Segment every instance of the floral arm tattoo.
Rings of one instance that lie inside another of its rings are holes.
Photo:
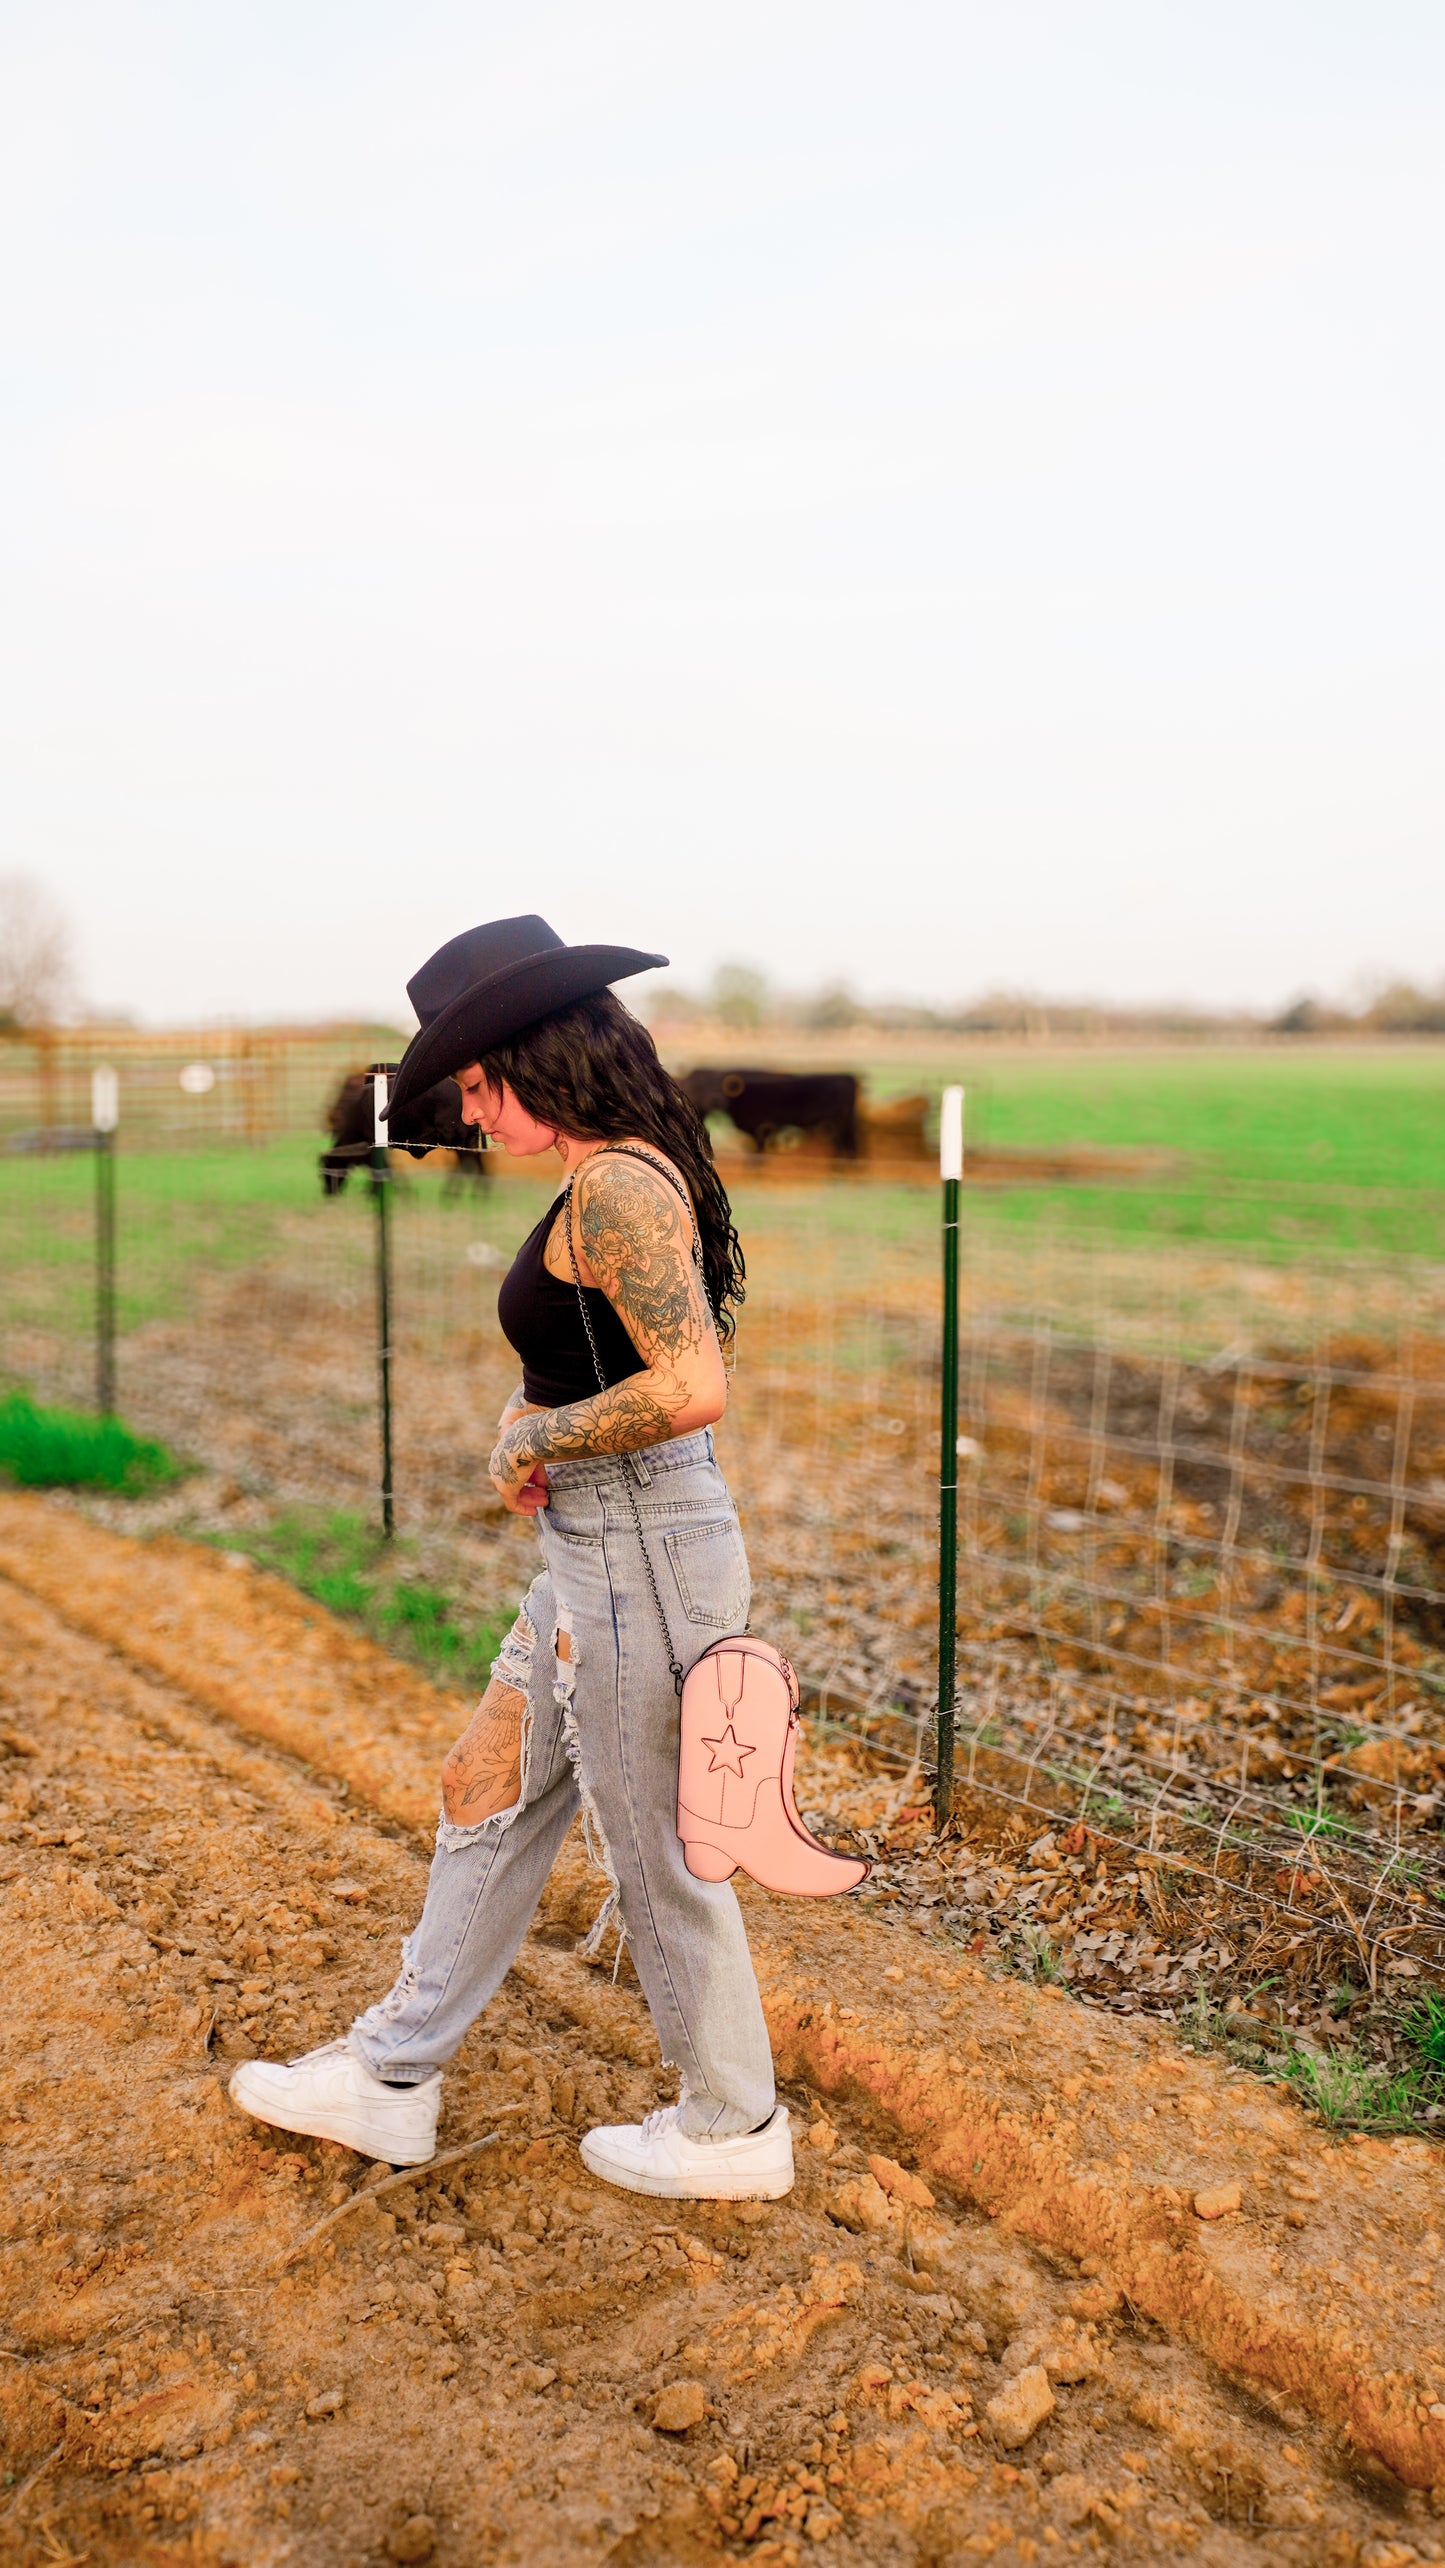
[[[692,1362],[714,1342],[714,1326],[693,1254],[693,1234],[687,1209],[666,1175],[610,1155],[585,1164],[574,1185],[574,1210],[585,1259],[645,1361],[644,1370],[582,1400],[520,1417],[503,1433],[493,1456],[493,1472],[555,1459],[629,1451],[668,1439],[693,1393]]]

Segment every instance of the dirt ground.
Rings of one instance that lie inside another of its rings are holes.
[[[165,1539],[139,1545],[44,1500],[0,1498],[0,1881],[10,1999],[4,2016],[0,2558],[65,2568],[87,2561],[385,2568],[385,2562],[834,2563],[834,2568],[934,2568],[978,2558],[1254,2559],[1380,2568],[1445,2557],[1445,2339],[1437,2310],[1445,2240],[1445,2162],[1428,2141],[1332,2143],[1274,2089],[1177,2049],[1172,2031],[992,1975],[991,1954],[848,1905],[743,1897],[798,2149],[798,2189],[780,2206],[664,2206],[586,2181],[575,2142],[588,2120],[639,2113],[668,2091],[636,1984],[576,1955],[600,1887],[569,1848],[517,1965],[450,2073],[437,2166],[377,2192],[377,2172],[338,2148],[269,2134],[234,2115],[223,2090],[235,2058],[329,2039],[386,1983],[423,1892],[439,1750],[465,1710],[248,1563]],[[812,1758],[803,1797],[889,1834],[908,1830],[896,1784],[863,1773],[854,1752]]]

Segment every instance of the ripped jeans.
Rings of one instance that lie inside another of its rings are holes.
[[[679,1711],[655,1606],[623,1477],[628,1474],[676,1656],[686,1670],[713,1641],[745,1629],[751,1585],[736,1514],[706,1430],[639,1454],[549,1465],[550,1505],[536,1517],[544,1562],[494,1672],[526,1693],[520,1795],[514,1806],[470,1828],[441,1819],[423,1915],[402,1949],[402,1972],[391,1992],[353,2024],[350,2045],[376,2075],[415,2084],[450,2059],[510,1968],[561,1845],[579,1809],[612,1886],[603,1916],[618,1910],[666,2061],[681,2070],[684,2128],[692,2137],[723,2136],[758,2126],[775,2104],[770,2048],[740,1911],[731,1885],[702,1882],[687,1871],[676,1829]]]

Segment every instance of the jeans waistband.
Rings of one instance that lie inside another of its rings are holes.
[[[716,1456],[711,1428],[707,1428],[627,1455],[603,1455],[547,1464],[548,1487],[572,1491],[584,1487],[621,1488],[628,1477],[641,1487],[666,1474],[713,1463]]]

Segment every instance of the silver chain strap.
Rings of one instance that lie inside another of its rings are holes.
[[[629,1465],[629,1456],[622,1454],[624,1484],[646,1573],[656,1609],[676,1694],[680,1700],[685,1673],[674,1655],[670,1628],[644,1535]],[[608,1388],[580,1276],[572,1225],[572,1193],[576,1172],[569,1174],[564,1192],[564,1217],[565,1235],[575,1288],[600,1392],[605,1393]],[[646,1154],[623,1147],[625,1154],[641,1159],[646,1165],[654,1166],[682,1191],[679,1181]]]

